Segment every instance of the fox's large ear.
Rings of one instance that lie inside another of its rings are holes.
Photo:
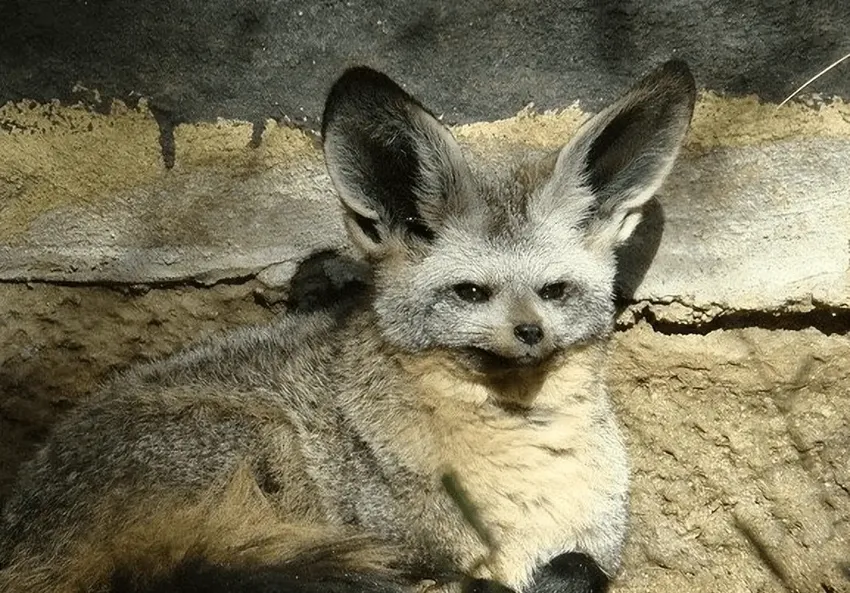
[[[693,111],[696,92],[694,80],[686,64],[677,60],[670,60],[649,74],[612,105],[584,124],[575,136],[559,153],[551,179],[543,189],[537,205],[544,215],[565,206],[564,201],[577,197],[580,203],[567,205],[578,215],[590,241],[605,248],[613,248],[627,240],[640,220],[642,208],[658,189],[671,169],[689,126]]]
[[[325,105],[322,128],[324,152],[329,173],[346,211],[346,221],[352,239],[368,253],[379,255],[391,234],[406,240],[428,241],[433,237],[436,227],[459,192],[466,176],[466,166],[459,147],[447,128],[419,103],[385,75],[365,67],[356,67],[346,71],[332,86]]]

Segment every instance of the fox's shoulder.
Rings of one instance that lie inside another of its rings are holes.
[[[246,375],[274,374],[292,362],[292,358],[308,358],[317,356],[332,343],[329,339],[340,327],[340,322],[327,312],[283,314],[266,324],[244,327],[220,334],[209,336],[187,346],[171,355],[135,366],[115,380],[122,382],[168,385],[198,381],[232,383],[244,380]]]
[[[196,382],[222,382],[235,385],[251,384],[250,378],[280,376],[291,364],[315,366],[342,342],[332,336],[343,333],[347,324],[363,308],[370,286],[370,270],[364,263],[332,250],[314,252],[298,265],[289,285],[289,309],[268,323],[245,327],[207,337],[163,358],[139,365],[119,377],[117,381],[164,385]]]

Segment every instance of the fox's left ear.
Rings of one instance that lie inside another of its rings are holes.
[[[560,152],[552,176],[544,188],[538,204],[545,211],[565,207],[581,209],[578,215],[590,241],[605,248],[613,248],[627,240],[640,220],[642,208],[659,188],[671,169],[691,121],[696,94],[695,83],[687,65],[683,61],[671,60],[647,75],[621,98],[582,126],[578,133]],[[577,196],[581,203],[565,205],[563,201]]]

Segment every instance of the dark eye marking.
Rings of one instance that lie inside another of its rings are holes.
[[[458,297],[467,302],[474,303],[479,303],[488,301],[491,296],[491,291],[488,287],[471,283],[460,283],[453,286],[452,288]]]
[[[566,282],[553,282],[555,283],[550,283],[541,288],[538,293],[541,299],[546,300],[555,300],[562,299],[567,293],[568,286]]]
[[[407,226],[408,232],[418,237],[427,241],[433,241],[435,237],[433,232],[429,227],[416,217],[406,217],[404,221],[405,225]]]

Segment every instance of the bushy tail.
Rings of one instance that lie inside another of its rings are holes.
[[[174,566],[166,573],[152,576],[142,568],[119,568],[113,575],[108,593],[406,593],[411,591],[418,579],[415,575],[396,570],[382,570],[378,567],[360,568],[333,561],[339,550],[328,549],[308,554],[295,560],[272,564],[244,564],[232,566],[214,562],[198,557],[187,558]]]
[[[223,490],[216,487],[194,504],[177,497],[147,495],[134,503],[98,507],[98,520],[68,539],[63,547],[37,547],[35,542],[26,542],[14,550],[10,563],[0,570],[0,591],[12,593],[76,593],[90,591],[121,593],[397,593],[413,591],[424,580],[444,581],[456,578],[434,561],[415,551],[369,535],[327,525],[282,522],[276,509],[264,498],[251,471],[243,467]]]
[[[125,573],[116,575],[109,593],[395,593],[400,593],[411,590],[399,583],[376,575],[351,574],[322,575],[317,578],[307,579],[283,566],[256,567],[251,569],[222,567],[201,561],[193,561],[180,565],[172,574],[152,580]]]

